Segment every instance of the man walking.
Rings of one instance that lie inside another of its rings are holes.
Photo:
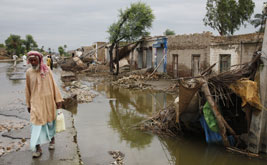
[[[23,62],[23,66],[26,66],[27,64],[27,56],[25,54],[22,56]]]
[[[40,145],[45,143],[50,142],[49,149],[54,150],[55,139],[54,134],[55,136],[56,114],[56,109],[61,107],[61,103],[63,100],[59,90],[55,82],[51,71],[43,62],[43,55],[36,51],[31,51],[27,53],[28,63],[30,63],[32,67],[27,70],[26,75],[26,86],[25,90],[27,107],[30,114],[30,121],[32,125],[31,134],[31,138],[30,145],[33,152],[33,158],[39,158],[42,154],[42,150]]]

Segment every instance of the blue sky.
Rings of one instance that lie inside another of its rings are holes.
[[[94,42],[99,41],[107,41],[108,33],[106,32],[110,24],[116,21],[119,9],[124,9],[134,2],[138,2],[135,0],[24,0],[0,0],[0,43],[4,43],[5,39],[11,34],[16,34],[24,38],[26,34],[31,34],[37,42],[39,47],[44,46],[46,50],[50,47],[56,52],[59,45],[60,46],[66,44],[69,50],[78,48],[78,47],[90,45]],[[208,27],[204,26],[202,19],[204,18],[206,11],[206,0],[144,0],[141,2],[144,2],[151,6],[155,17],[151,31],[151,35],[162,35],[164,31],[168,28],[175,31],[178,34],[201,33],[204,31],[211,31],[214,35],[218,35],[217,32]],[[255,27],[248,25],[244,27],[234,34],[239,34],[255,32]],[[255,4],[254,13],[260,13],[261,12],[264,0],[254,0]]]

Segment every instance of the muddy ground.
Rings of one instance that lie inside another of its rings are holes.
[[[42,145],[43,153],[41,158],[36,159],[32,159],[32,152],[29,145],[30,143],[30,132],[31,126],[29,121],[30,117],[26,107],[25,100],[24,90],[25,86],[25,72],[27,68],[21,66],[23,65],[19,63],[14,69],[13,63],[0,63],[0,75],[1,87],[2,95],[1,93],[0,112],[0,165],[5,164],[80,164],[81,160],[79,155],[78,146],[76,140],[77,133],[74,127],[72,113],[65,110],[63,110],[65,117],[66,131],[56,134],[56,146],[54,151],[48,151],[48,144]],[[10,75],[16,75],[13,80]],[[57,75],[53,76],[58,80]],[[15,79],[18,78],[19,80]]]
[[[56,136],[56,149],[53,153],[43,148],[43,156],[39,159],[32,159],[30,149],[29,151],[30,135],[30,129],[29,114],[26,109],[25,100],[23,91],[24,87],[17,91],[13,91],[18,93],[17,98],[10,98],[10,102],[0,108],[0,164],[26,164],[51,163],[77,164],[81,163],[81,161],[77,144],[76,139],[77,134],[73,124],[73,117],[71,113],[67,111],[64,111],[67,123],[67,131],[60,133]],[[75,74],[75,79],[68,80],[61,84],[62,88],[61,89],[65,97],[68,97],[73,94],[77,95],[77,103],[91,102],[96,97],[95,93],[92,93],[89,88],[84,85],[83,82],[91,82],[98,83],[100,82],[111,83],[115,86],[131,89],[139,89],[150,90],[148,89],[158,90],[175,94],[177,93],[177,81],[174,81],[165,75],[159,74],[154,74],[148,80],[147,78],[150,74],[143,71],[139,71],[122,73],[117,76],[110,74],[108,68],[105,66],[99,66],[82,71]],[[21,70],[17,68],[16,72],[25,72],[25,70]],[[42,147],[47,149],[47,144]],[[64,73],[60,71],[60,75]],[[55,79],[61,80],[59,77]]]

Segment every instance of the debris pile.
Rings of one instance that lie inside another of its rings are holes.
[[[190,78],[190,81],[185,81],[183,78],[179,79],[179,100],[156,114],[151,118],[138,125],[139,128],[143,130],[149,130],[159,135],[176,136],[181,134],[181,131],[189,123],[197,124],[199,128],[198,132],[205,132],[206,140],[207,143],[223,143],[225,147],[235,147],[246,148],[243,146],[248,143],[239,138],[241,135],[248,134],[251,120],[251,113],[257,113],[265,108],[260,104],[258,85],[259,80],[260,54],[255,54],[250,62],[239,66],[240,67],[218,74],[212,74],[211,69],[216,65],[213,65],[201,73],[198,77]],[[193,105],[198,105],[192,108]],[[181,130],[181,124],[183,128]]]
[[[71,82],[77,80],[76,75],[72,72],[62,72],[61,77],[62,82]]]
[[[176,117],[175,106],[176,105],[172,104],[167,107],[161,110],[157,113],[151,118],[137,125],[137,129],[138,128],[144,131],[149,131],[160,136],[167,136],[174,137],[180,135],[181,133],[180,125],[177,123],[176,122]]]
[[[124,160],[125,154],[121,153],[123,152],[117,151],[109,151],[108,153],[112,156],[115,161],[116,162],[112,162],[111,165],[124,165],[123,158]]]
[[[91,72],[92,73],[108,73],[109,71],[109,66],[102,64],[89,64],[89,67],[87,69],[80,71],[83,73]]]
[[[80,71],[86,69],[86,65],[77,57],[73,58],[67,58],[63,60],[59,61],[60,67],[61,65],[62,70],[67,71]]]
[[[143,75],[134,75],[136,74],[125,77],[127,76],[125,76],[120,79],[119,79],[116,81],[112,82],[113,85],[118,86],[129,89],[151,89],[151,85],[147,84],[143,81],[145,78],[145,76]]]
[[[96,97],[96,94],[91,92],[88,86],[81,84],[81,82],[75,81],[74,81],[70,83],[70,85],[65,87],[66,91],[69,92],[74,95],[77,95],[77,102],[80,103],[92,102],[94,100],[92,99]]]

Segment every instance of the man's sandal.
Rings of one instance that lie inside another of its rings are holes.
[[[50,149],[48,150],[54,150],[55,148],[54,144],[55,146],[55,144],[50,143],[48,148]]]
[[[37,152],[33,152],[32,157],[35,158],[39,158],[42,154],[42,152],[40,151],[35,151]]]

